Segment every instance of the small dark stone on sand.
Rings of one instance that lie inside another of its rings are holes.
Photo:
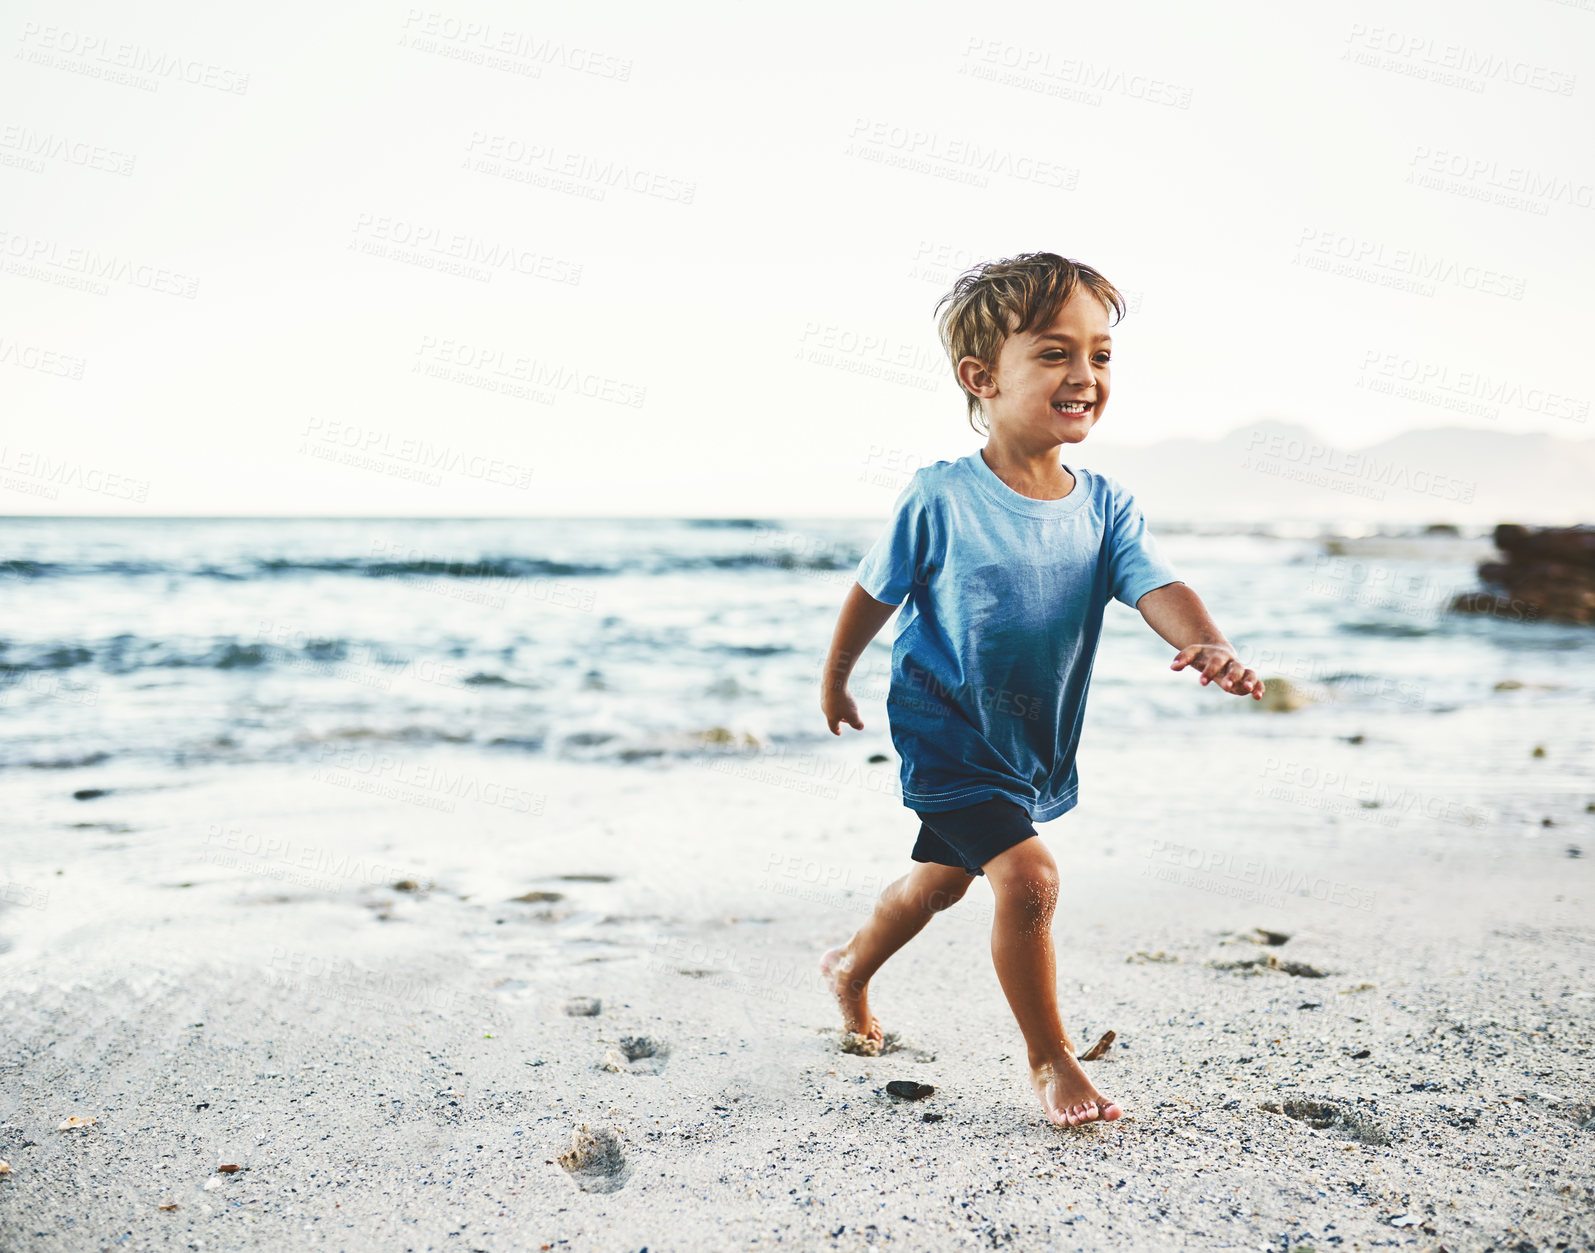
[[[1566,856],[1570,858],[1578,858],[1582,856],[1581,847],[1574,845],[1569,845],[1566,850]]]
[[[1365,741],[1365,736],[1361,734],[1356,734],[1342,738],[1349,744],[1360,745]]]
[[[1556,825],[1554,821],[1551,817],[1547,816],[1542,819],[1542,827],[1552,827]]]
[[[550,903],[564,899],[564,894],[556,891],[530,891],[511,899],[512,903]]]
[[[867,760],[870,764],[886,763],[889,759],[887,755],[879,753],[875,753],[870,755]]]
[[[1371,1050],[1365,1048],[1349,1055],[1354,1060],[1358,1060],[1365,1059],[1371,1056]]]
[[[109,794],[107,789],[86,788],[74,791],[73,798],[80,801],[85,801],[99,798]]]
[[[936,1090],[933,1086],[905,1080],[893,1080],[886,1085],[886,1091],[892,1096],[908,1100],[918,1100],[929,1096]]]
[[[416,880],[408,879],[403,879],[394,883],[392,886],[394,890],[406,892],[414,892],[419,889],[419,885]]]
[[[944,1119],[944,1114],[927,1112],[921,1115],[923,1122],[938,1122]]]
[[[1320,1002],[1304,1002],[1297,1007],[1302,1010],[1307,1010],[1321,1008],[1323,1004]]]

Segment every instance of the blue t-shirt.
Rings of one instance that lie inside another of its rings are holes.
[[[1036,500],[1012,490],[977,453],[920,468],[897,499],[890,522],[857,568],[857,582],[877,601],[905,605],[898,617],[887,706],[892,740],[900,756],[903,804],[927,812],[960,808],[1000,795],[1019,803],[1036,822],[1045,822],[1073,808],[1077,800],[1076,750],[1105,606],[1110,596],[1132,607],[1145,593],[1180,579],[1158,549],[1131,494],[1110,477],[1066,466],[1077,482],[1068,497]]]

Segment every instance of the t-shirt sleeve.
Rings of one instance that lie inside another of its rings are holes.
[[[856,575],[857,581],[870,596],[883,603],[897,605],[903,602],[911,590],[927,556],[928,532],[925,507],[919,488],[919,471],[899,495],[886,525],[871,548],[860,561]]]
[[[1132,495],[1121,490],[1115,505],[1110,546],[1112,597],[1133,608],[1142,596],[1155,589],[1180,580],[1179,575],[1161,551],[1146,524],[1140,508]]]

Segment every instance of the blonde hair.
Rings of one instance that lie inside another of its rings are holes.
[[[1115,324],[1127,310],[1121,293],[1100,273],[1088,265],[1048,252],[1033,252],[979,264],[959,276],[952,289],[938,303],[938,335],[954,369],[965,356],[973,357],[994,368],[1003,341],[1012,335],[1050,325],[1057,312],[1080,285],[1086,287],[1114,316]],[[960,383],[965,392],[970,424],[980,434],[990,434],[974,425],[977,413],[983,416],[981,400]]]

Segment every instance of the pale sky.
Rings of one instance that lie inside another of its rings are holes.
[[[0,31],[0,513],[881,516],[902,480],[874,469],[962,456],[980,446],[934,335],[934,304],[975,260],[1045,248],[1095,265],[1132,298],[1135,310],[1116,327],[1112,399],[1091,443],[1216,436],[1260,417],[1300,422],[1348,448],[1417,428],[1457,424],[1589,439],[1595,370],[1588,347],[1595,247],[1595,0],[1449,3],[825,4],[807,6],[452,3],[117,4],[2,0]],[[1472,378],[1515,399],[1467,413]],[[1420,375],[1443,384],[1414,398],[1390,392]]]

